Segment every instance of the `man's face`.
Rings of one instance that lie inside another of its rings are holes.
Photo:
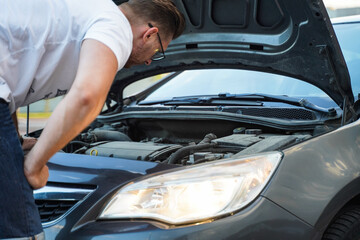
[[[154,55],[158,52],[161,52],[166,50],[171,41],[172,40],[164,39],[159,40],[159,37],[157,33],[153,34],[143,41],[138,41],[134,43],[133,49],[131,54],[126,64],[125,63],[125,68],[129,68],[136,65],[147,64],[145,65],[150,65],[153,60],[152,59]]]

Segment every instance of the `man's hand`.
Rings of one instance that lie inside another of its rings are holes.
[[[46,165],[39,169],[40,170],[33,169],[33,167],[31,165],[31,159],[30,159],[27,157],[25,157],[24,164],[24,172],[27,179],[27,180],[32,187],[33,189],[37,189],[41,188],[45,186],[48,178],[49,176],[49,171],[47,166]]]
[[[35,144],[37,141],[37,139],[35,138],[23,137],[23,140],[22,149],[25,153],[26,152],[32,149]]]

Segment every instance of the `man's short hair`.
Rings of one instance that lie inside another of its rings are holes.
[[[177,8],[174,3],[170,0],[128,0],[127,5],[131,8],[135,15],[139,16],[143,21],[146,21],[159,28],[161,34],[168,36],[170,36],[174,39],[180,36],[183,32],[185,28],[185,20],[183,15]]]

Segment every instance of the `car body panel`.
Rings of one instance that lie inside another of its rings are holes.
[[[109,197],[121,186],[137,178],[175,167],[170,165],[102,157],[93,157],[60,153],[55,155],[49,164],[50,170],[49,184],[59,184],[73,186],[96,186],[94,192],[64,220],[60,221],[45,229],[46,236],[50,239],[57,237],[80,239],[105,239],[109,238],[124,239],[174,239],[188,237],[188,239],[210,239],[209,234],[215,240],[217,235],[225,239],[263,239],[271,236],[272,239],[319,239],[325,227],[343,204],[360,192],[357,188],[359,181],[358,176],[360,169],[357,158],[359,151],[349,150],[353,145],[360,142],[359,121],[338,130],[318,137],[284,150],[284,159],[265,192],[253,203],[233,216],[198,225],[198,224],[170,229],[165,225],[151,221],[135,220],[131,221],[121,220],[97,221],[97,216]],[[340,140],[350,147],[345,148],[334,157],[334,152],[330,151]],[[319,138],[324,138],[320,141],[329,145],[318,145]],[[323,159],[315,163],[314,159]],[[291,169],[297,169],[296,175]],[[234,229],[233,225],[242,226]],[[338,193],[337,189],[345,189]]]
[[[195,239],[206,239],[208,231],[214,231],[229,239],[249,239],[249,235],[261,238],[271,236],[277,239],[296,239],[295,234],[301,239],[317,239],[333,217],[344,204],[360,193],[358,188],[360,167],[358,160],[360,149],[353,146],[360,143],[359,121],[344,127],[284,150],[284,157],[280,166],[267,188],[262,195],[264,199],[259,198],[252,204],[233,216],[217,220],[211,223],[200,224],[199,230],[193,231],[194,226],[175,228],[179,230],[169,230],[160,227],[155,223],[140,221],[131,222],[124,220],[97,221],[97,216],[108,199],[121,186],[137,178],[174,168],[176,165],[169,165],[103,157],[93,157],[59,153],[54,156],[49,163],[50,172],[49,185],[60,183],[64,186],[96,186],[94,192],[75,210],[71,212],[67,220],[62,220],[45,229],[47,237],[56,235],[69,237],[73,235],[77,239],[102,239],[110,236],[125,239],[130,236],[135,238],[152,237],[168,236],[170,240],[177,237],[191,236]],[[234,224],[239,220],[241,227],[237,233],[226,230],[226,226]],[[330,151],[340,142],[347,146],[336,152]],[[281,226],[287,226],[279,230],[278,234],[273,230]],[[269,216],[274,216],[273,220],[265,219]],[[285,222],[278,223],[283,216]],[[257,227],[246,226],[254,223]],[[294,229],[290,227],[295,220]],[[265,229],[271,229],[270,233]]]
[[[73,154],[57,153],[51,159],[48,163],[50,170],[50,175],[48,181],[50,183],[55,182],[59,182],[67,184],[77,184],[101,186],[106,185],[113,183],[114,187],[132,180],[132,179],[177,167],[176,165],[172,165],[147,162],[142,162],[110,157],[93,156]]]
[[[360,152],[360,120],[321,136],[314,138],[283,151],[284,155],[283,161],[277,173],[272,180],[271,184],[263,195],[280,205],[300,218],[311,225],[322,229],[346,203],[360,193],[359,183],[360,169],[360,164],[359,160]],[[338,147],[341,142],[342,148]]]
[[[150,239],[195,239],[199,240],[216,239],[270,239],[284,240],[291,239],[297,240],[310,239],[315,239],[318,233],[310,226],[275,204],[264,198],[260,198],[246,208],[233,216],[204,224],[172,228],[168,229],[166,225],[161,224],[149,221],[140,221],[134,220],[130,221],[124,220],[98,221],[90,221],[73,230],[59,227],[60,225],[45,229],[46,236],[52,239],[56,237],[66,239],[75,239],[79,240],[86,239]]]

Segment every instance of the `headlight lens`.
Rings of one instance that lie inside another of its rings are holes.
[[[171,224],[181,224],[201,221],[218,216],[236,211],[245,206],[255,199],[260,193],[273,174],[283,155],[278,152],[265,153],[267,154],[250,156],[245,158],[239,159],[224,160],[190,167],[159,175],[128,184],[119,190],[108,203],[100,215],[99,219],[143,218],[159,220]]]

